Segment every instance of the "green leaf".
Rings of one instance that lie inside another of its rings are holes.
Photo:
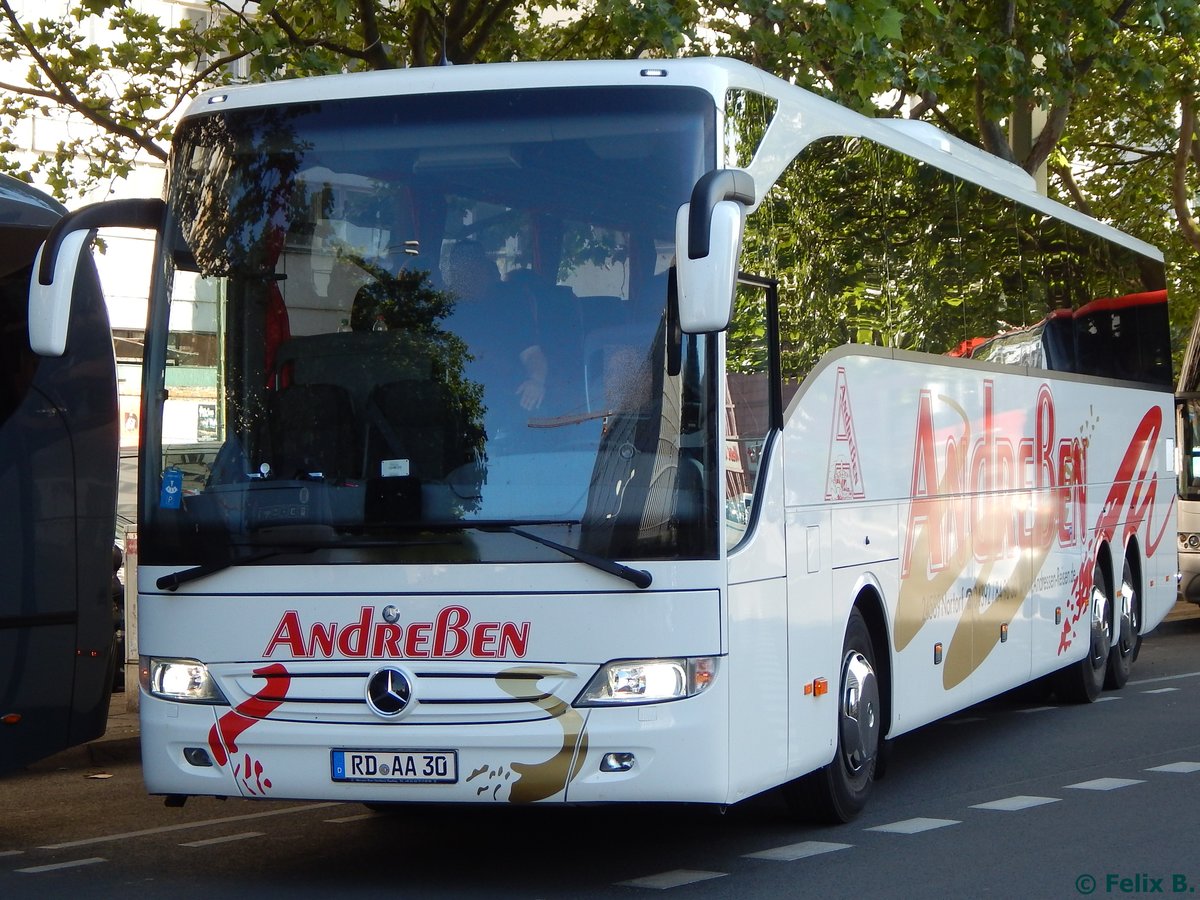
[[[874,35],[882,41],[899,41],[902,37],[902,24],[905,16],[895,7],[890,7],[881,15],[874,20]]]

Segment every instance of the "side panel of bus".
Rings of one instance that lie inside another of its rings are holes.
[[[838,664],[819,648],[837,647],[850,607],[867,588],[884,602],[888,646],[874,648],[881,663],[890,658],[894,684],[891,732],[893,736],[1083,658],[1090,638],[1088,600],[1094,565],[1100,559],[1111,584],[1118,584],[1126,547],[1140,569],[1144,633],[1159,622],[1174,602],[1173,465],[1169,452],[1170,396],[1151,390],[1095,384],[1036,371],[1020,374],[907,354],[848,348],[831,355],[794,401],[783,438],[787,518],[832,533],[815,537],[830,555],[815,568],[832,571],[832,598],[809,592],[792,606],[791,642],[806,651],[793,654],[792,691],[821,676],[836,684]],[[834,490],[830,485],[849,462],[852,491]],[[835,707],[829,702],[819,735],[833,734]],[[832,629],[816,623],[832,605]]]
[[[108,319],[95,270],[90,264],[80,268],[66,354],[58,359],[39,359],[29,348],[27,328],[27,291],[33,256],[49,225],[32,227],[14,212],[2,229],[4,252],[0,281],[3,402],[0,419],[0,553],[6,574],[6,588],[0,596],[0,714],[19,716],[15,724],[0,726],[0,771],[10,770],[104,733],[112,684],[114,621],[111,587],[116,486],[117,442],[115,370]]]

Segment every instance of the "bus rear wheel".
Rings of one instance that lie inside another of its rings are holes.
[[[1118,689],[1124,686],[1128,680],[1132,665],[1140,649],[1141,599],[1134,571],[1129,559],[1125,558],[1120,590],[1116,598],[1119,608],[1119,634],[1109,653],[1104,685],[1108,689]]]
[[[1096,699],[1104,686],[1110,653],[1113,643],[1111,592],[1101,563],[1097,559],[1094,568],[1089,600],[1089,643],[1088,652],[1082,660],[1066,667],[1058,673],[1056,688],[1060,698],[1068,702],[1089,703]]]
[[[881,744],[881,704],[872,643],[866,622],[856,607],[849,617],[844,641],[838,693],[838,725],[837,748],[834,758],[828,765],[785,786],[785,795],[794,811],[808,819],[832,823],[850,822],[864,808],[871,791]]]

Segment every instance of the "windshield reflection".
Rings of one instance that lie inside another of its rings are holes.
[[[171,309],[157,318],[166,333],[165,352],[148,355],[147,385],[164,385],[166,400],[149,413],[140,515],[148,527],[141,551],[146,563],[223,565],[283,526],[329,526],[341,561],[378,561],[379,540],[394,535],[395,559],[556,558],[535,543],[481,530],[501,524],[577,523],[554,540],[604,558],[666,558],[715,555],[714,477],[709,346],[704,338],[685,339],[680,374],[668,373],[665,318],[675,212],[700,172],[711,166],[713,110],[708,97],[692,90],[577,89],[463,97],[401,98],[231,112],[183,123],[170,173],[168,240],[164,241]],[[211,365],[191,365],[187,349],[212,335]],[[475,536],[454,542],[437,535],[458,522]]]

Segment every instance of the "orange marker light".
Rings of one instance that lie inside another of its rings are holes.
[[[21,713],[9,713],[0,717],[0,723],[7,725],[14,725],[20,722],[22,717]]]
[[[814,680],[813,685],[813,691],[815,696],[822,696],[828,693],[828,680],[822,677]]]

